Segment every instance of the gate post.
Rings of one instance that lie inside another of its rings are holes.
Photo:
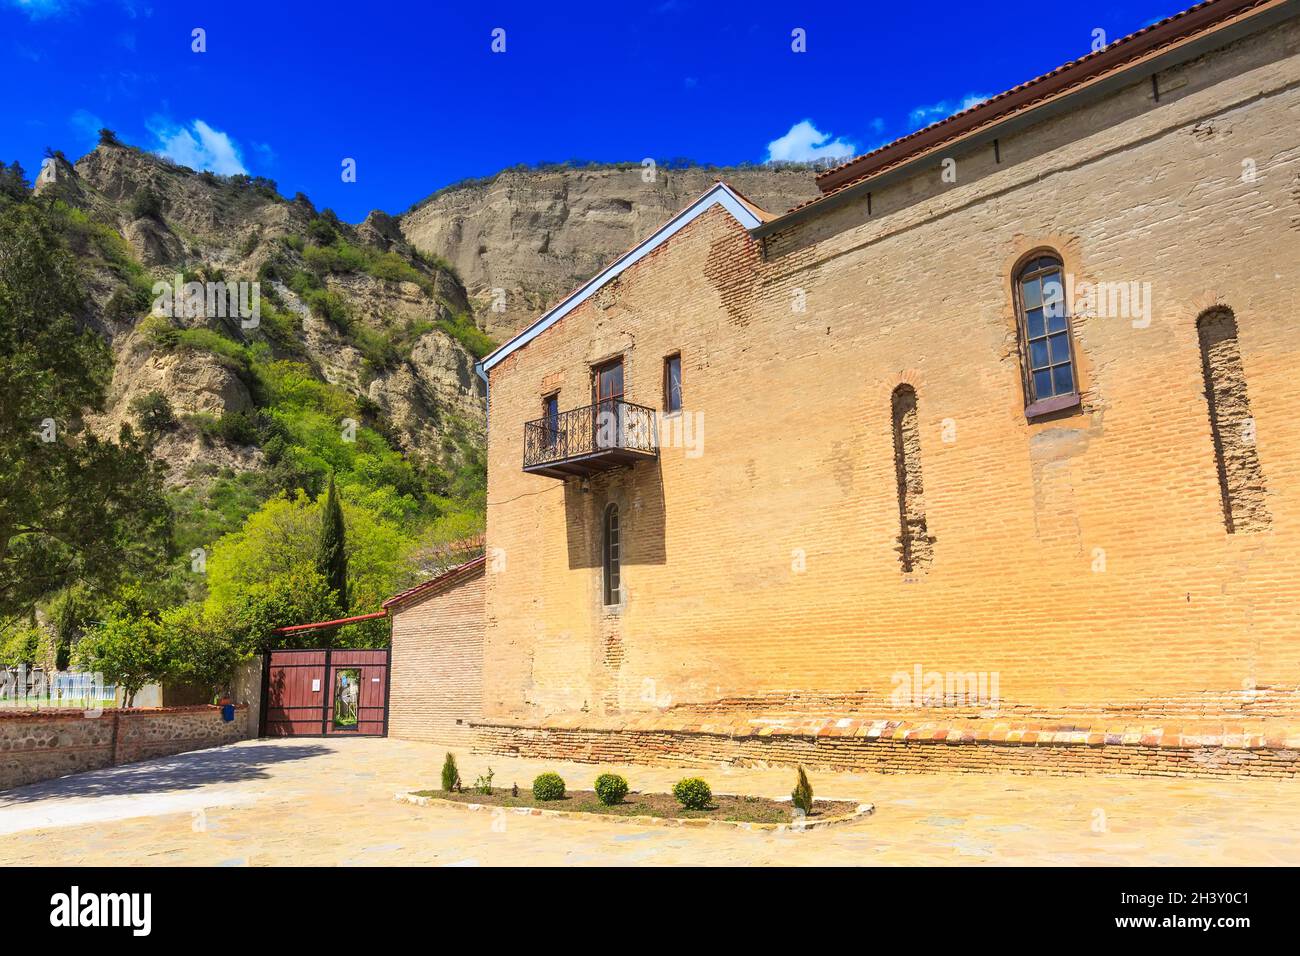
[[[269,685],[269,672],[271,652],[270,648],[264,648],[262,655],[261,697],[258,721],[258,735],[259,739],[266,737]]]
[[[332,652],[331,648],[325,648],[325,656],[324,671],[322,683],[322,700],[321,737],[327,736],[327,729],[330,713],[330,698],[332,693],[331,672],[331,662]]]

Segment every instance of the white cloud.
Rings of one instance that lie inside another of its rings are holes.
[[[74,4],[71,0],[4,0],[4,5],[18,10],[24,13],[32,20],[38,20],[61,15],[71,10]]]
[[[8,7],[24,13],[32,20],[39,20],[68,15],[88,4],[91,0],[0,0],[0,7]],[[117,0],[118,5],[128,17],[135,18],[141,15],[150,15],[153,9],[134,0]]]
[[[155,119],[149,126],[151,132],[157,137],[159,145],[155,152],[179,164],[198,170],[206,170],[221,175],[247,174],[238,144],[226,133],[217,130],[202,120],[196,119],[188,126],[177,126],[164,120]]]
[[[792,126],[786,134],[768,144],[767,162],[808,162],[826,159],[846,159],[857,153],[854,144],[838,138],[832,140],[829,133],[822,133],[808,120],[802,120]]]
[[[98,140],[98,131],[106,125],[99,116],[84,109],[77,109],[69,119],[69,123],[81,138],[91,145],[95,144]]]
[[[915,108],[909,113],[909,120],[913,128],[921,128],[982,103],[989,98],[989,94],[969,93],[958,101],[942,100],[936,103]]]

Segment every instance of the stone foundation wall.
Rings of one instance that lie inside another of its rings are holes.
[[[1109,733],[1092,727],[1038,728],[992,724],[979,730],[930,725],[846,721],[848,728],[833,722],[815,732],[793,733],[777,728],[754,728],[742,733],[626,728],[535,727],[501,724],[476,724],[478,752],[591,763],[629,763],[698,766],[802,765],[819,770],[893,772],[999,772],[1058,775],[1098,773],[1168,776],[1249,776],[1292,778],[1300,771],[1300,738],[1279,733],[1219,733],[1190,735],[1128,731]]]
[[[234,722],[221,721],[221,708],[213,706],[103,711],[99,717],[88,718],[80,710],[0,713],[0,790],[90,770],[232,743],[250,737],[245,707],[237,706]]]

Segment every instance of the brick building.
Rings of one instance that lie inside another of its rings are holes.
[[[481,744],[490,749],[589,757],[801,760],[829,766],[1294,773],[1300,741],[1300,331],[1300,23],[1295,2],[1212,0],[818,177],[822,196],[783,215],[767,214],[721,183],[481,363],[489,384],[489,476]]]
[[[471,722],[481,718],[484,578],[484,559],[479,557],[449,569],[430,580],[393,596],[383,604],[392,619],[391,667],[388,735],[404,739],[460,743],[471,743]]]

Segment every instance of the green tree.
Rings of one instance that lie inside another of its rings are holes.
[[[121,587],[118,595],[105,609],[103,620],[92,627],[77,644],[73,658],[80,669],[102,674],[104,680],[122,686],[125,706],[132,706],[137,693],[145,684],[166,679],[174,665],[174,645],[161,621],[156,592],[140,582],[131,582]]]
[[[813,791],[803,766],[798,766],[796,786],[792,792],[792,800],[793,806],[801,811],[806,816],[811,814],[813,806]]]
[[[342,617],[336,591],[317,567],[326,495],[314,502],[301,492],[293,498],[275,497],[247,517],[240,528],[212,544],[207,562],[207,612],[219,628],[242,647],[320,646],[324,641],[319,633],[272,637],[274,628]],[[409,559],[414,543],[401,524],[362,504],[349,503],[342,506],[347,542],[347,588],[354,612],[378,611],[384,599],[412,583]],[[380,619],[342,628],[333,637],[340,646],[383,647],[389,639],[389,621]]]
[[[317,558],[317,569],[332,590],[336,593],[341,610],[346,614],[349,606],[348,595],[348,563],[344,515],[338,496],[333,475],[330,475],[325,504],[321,517],[320,543]]]
[[[14,161],[7,168],[0,162],[0,197],[18,201],[26,199],[30,193],[30,186],[26,178],[25,172],[18,162]]]
[[[77,584],[61,591],[47,604],[46,611],[54,632],[55,668],[59,670],[67,670],[70,665],[74,646],[87,631],[97,613],[91,595],[83,585]]]
[[[155,440],[178,423],[167,395],[157,389],[132,399],[129,408],[134,416],[141,431],[148,439]]]
[[[0,622],[27,615],[43,597],[81,580],[107,590],[133,570],[157,566],[166,552],[171,516],[162,491],[162,469],[125,425],[116,444],[75,430],[85,410],[101,410],[111,367],[110,351],[100,337],[77,322],[84,306],[74,260],[41,209],[28,202],[0,209]]]
[[[160,616],[160,624],[168,636],[169,644],[166,676],[170,679],[203,686],[215,691],[228,686],[237,665],[251,655],[253,647],[250,643],[231,640],[222,623],[213,619],[201,605],[190,604],[166,609]]]

